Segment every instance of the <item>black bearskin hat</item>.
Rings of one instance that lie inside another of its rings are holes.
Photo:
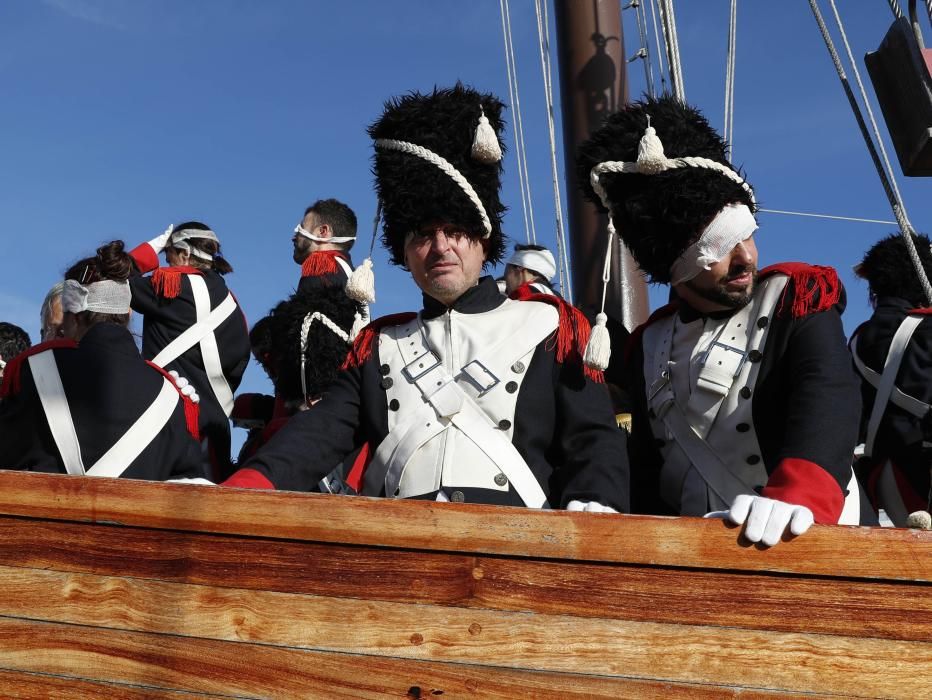
[[[504,127],[502,116],[504,105],[493,94],[482,94],[459,83],[451,89],[436,89],[430,94],[413,93],[387,101],[383,115],[369,127],[369,135],[376,140],[383,139],[408,142],[429,150],[449,162],[470,183],[484,207],[491,226],[486,263],[497,264],[504,255],[505,247],[501,225],[505,209],[499,198],[502,165],[500,159],[496,162],[483,162],[472,156],[474,138],[483,112],[491,127],[502,153],[504,148],[499,137]],[[486,233],[481,217],[476,206],[457,183],[437,166],[415,155],[375,145],[374,170],[377,192],[383,208],[383,242],[394,264],[404,266],[404,242],[407,234],[430,222],[456,223],[481,236]]]
[[[744,203],[754,212],[756,208],[750,194],[740,185],[719,172],[701,167],[685,167],[653,174],[603,173],[600,179],[608,197],[616,230],[650,281],[656,283],[670,283],[670,267],[684,250],[697,240],[704,229],[727,203]],[[597,164],[608,161],[637,161],[640,141],[648,125],[648,116],[667,158],[698,157],[709,159],[733,169],[727,158],[727,146],[699,111],[671,96],[646,98],[608,116],[603,124],[579,149],[577,157],[578,178],[585,194],[602,212],[606,209],[590,183],[590,172]]]
[[[362,305],[349,298],[340,286],[318,288],[311,292],[298,292],[278,304],[270,313],[272,343],[278,363],[278,375],[275,381],[276,389],[285,401],[305,401],[301,378],[301,332],[305,317],[318,311],[327,317],[348,334],[353,324],[356,313],[362,313]],[[314,320],[309,327],[305,357],[305,374],[307,397],[317,397],[332,384],[351,346],[350,342],[342,339],[323,323]]]
[[[915,268],[910,258],[905,241],[901,234],[893,234],[876,243],[868,250],[860,264],[856,266],[855,273],[869,283],[871,298],[886,296],[896,297],[907,300],[916,307],[925,307],[928,303]],[[914,234],[912,239],[927,276],[932,279],[932,242],[925,234]]]

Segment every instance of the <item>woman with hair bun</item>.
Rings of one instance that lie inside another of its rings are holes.
[[[5,468],[83,475],[158,480],[203,478],[204,474],[197,442],[197,395],[186,381],[171,375],[143,360],[127,327],[130,315],[131,291],[128,281],[134,264],[121,241],[113,241],[99,248],[96,255],[76,262],[66,273],[62,295],[64,337],[37,345],[8,364],[0,394],[0,463]]]
[[[202,222],[191,221],[169,227],[164,233],[130,251],[138,274],[131,275],[132,308],[144,316],[142,351],[144,357],[161,367],[176,371],[191,382],[200,396],[200,432],[213,478],[220,481],[230,471],[230,430],[229,417],[233,407],[233,396],[240,383],[250,355],[247,321],[238,303],[226,286],[223,275],[232,272],[232,267],[220,254],[220,242],[216,234]],[[168,267],[159,267],[159,255],[164,251]],[[151,271],[151,276],[141,276]]]

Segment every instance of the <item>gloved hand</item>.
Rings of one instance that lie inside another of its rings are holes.
[[[566,510],[572,511],[596,512],[601,513],[618,513],[618,511],[610,507],[594,501],[590,501],[570,500],[566,506]]]
[[[813,512],[806,507],[757,496],[743,494],[736,497],[725,517],[733,523],[738,525],[745,524],[744,535],[749,541],[770,547],[778,543],[787,528],[792,535],[798,536],[806,532],[814,522]],[[707,517],[715,515],[710,513]]]
[[[168,372],[174,379],[177,387],[182,395],[188,397],[193,403],[199,403],[199,397],[193,385],[185,378],[179,375],[179,374],[175,369]]]
[[[156,255],[160,254],[167,246],[171,237],[173,230],[173,225],[170,225],[163,233],[148,241],[148,245],[155,251]]]

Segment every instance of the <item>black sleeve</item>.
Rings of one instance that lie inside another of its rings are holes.
[[[343,461],[357,445],[356,435],[359,424],[362,368],[357,367],[340,372],[336,381],[325,397],[311,408],[292,417],[282,429],[250,459],[239,467],[255,469],[269,479],[278,490],[308,491],[314,489],[322,478],[331,472],[335,465]]]
[[[555,363],[557,375],[555,386],[556,422],[561,452],[564,456],[565,483],[559,505],[564,508],[570,500],[595,501],[624,513],[629,511],[629,473],[625,442],[625,432],[616,425],[608,391],[604,384],[597,383],[582,375],[580,367],[570,364],[560,365]]]
[[[52,439],[31,374],[25,364],[21,369],[21,387],[18,392],[0,400],[0,469],[58,472],[57,456],[50,452]]]

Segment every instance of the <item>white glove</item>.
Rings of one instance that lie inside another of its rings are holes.
[[[158,256],[167,246],[173,231],[173,225],[170,225],[163,233],[148,241],[148,245],[153,248],[153,249]]]
[[[594,501],[588,501],[572,500],[566,505],[566,510],[571,511],[596,512],[599,513],[617,513],[620,512],[610,507]]]
[[[770,547],[778,543],[787,528],[792,535],[799,536],[806,532],[814,522],[813,512],[805,507],[767,498],[742,494],[735,498],[726,516],[729,521],[738,525],[745,524],[744,535],[749,541]]]
[[[193,403],[199,403],[199,397],[193,385],[184,377],[180,376],[178,372],[174,370],[169,371],[169,373],[174,379],[177,387],[182,395],[188,397]]]

